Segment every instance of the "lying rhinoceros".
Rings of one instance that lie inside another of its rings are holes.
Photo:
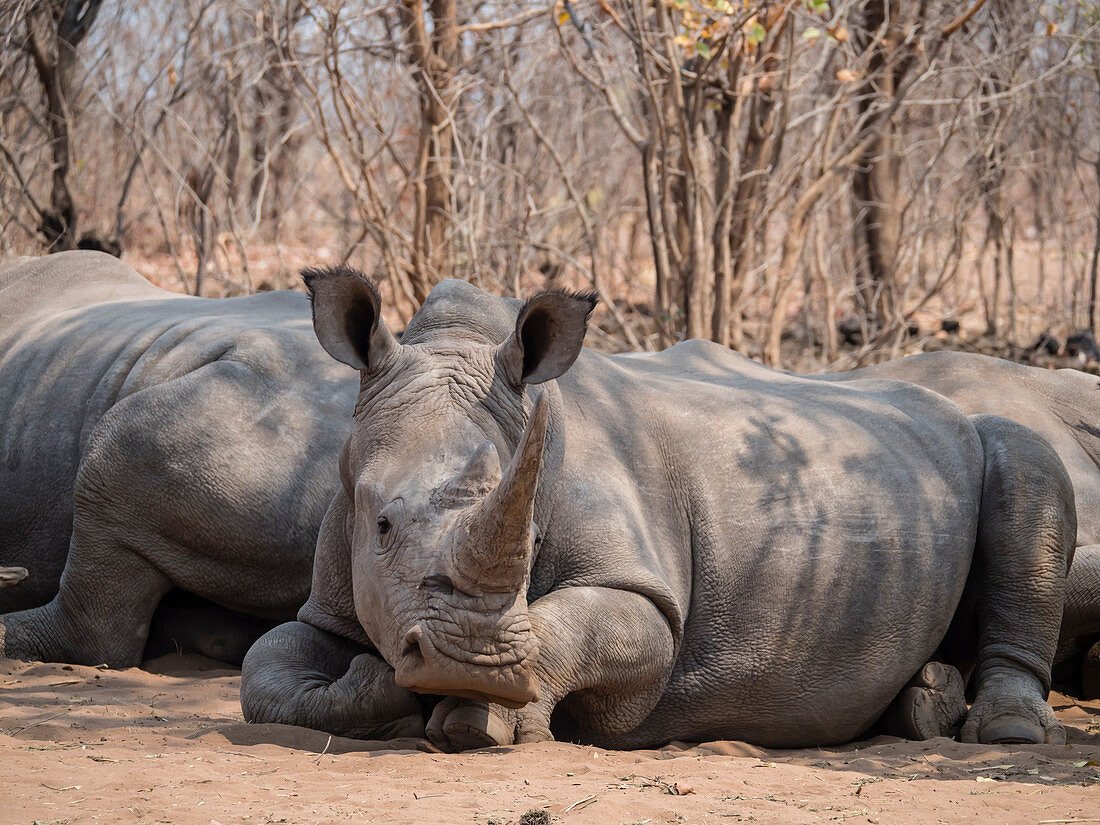
[[[333,460],[346,436],[356,393],[355,373],[330,359],[316,343],[304,295],[290,291],[220,300],[185,297],[156,288],[119,260],[97,252],[68,252],[20,263],[0,271],[0,564],[9,585],[0,592],[0,656],[126,666],[139,662],[153,611],[169,588],[180,588],[242,613],[274,619],[292,618],[306,596],[317,529],[338,482]],[[206,628],[184,627],[177,631],[206,633]]]
[[[937,652],[961,664],[974,661],[977,693],[962,733],[965,739],[986,742],[1060,742],[1064,734],[1045,700],[1075,533],[1073,489],[1057,453],[1030,430],[998,416],[967,417],[944,398],[912,384],[883,380],[826,382],[770,370],[713,344],[691,340],[652,357],[611,357],[581,349],[593,297],[559,292],[539,294],[521,307],[457,281],[438,285],[398,343],[381,318],[379,292],[356,271],[340,268],[307,272],[318,339],[330,354],[363,374],[354,425],[339,461],[342,484],[320,529],[312,591],[298,618],[264,636],[245,657],[241,703],[250,720],[292,722],[359,736],[392,736],[421,730],[419,694],[442,695],[426,727],[433,741],[455,748],[551,738],[551,733],[614,747],[652,746],[674,739],[739,738],[774,747],[845,741],[868,729],[916,672]]]

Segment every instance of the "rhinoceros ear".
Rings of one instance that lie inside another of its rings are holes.
[[[574,293],[563,290],[539,293],[525,303],[518,316],[514,333],[498,350],[497,360],[516,384],[537,384],[559,377],[574,363],[582,348],[588,320],[598,300],[596,293]]]
[[[311,300],[314,329],[318,339],[324,349],[335,359],[362,371],[373,371],[399,345],[381,315],[381,299],[377,287],[359,271],[345,266],[303,269],[301,274]]]

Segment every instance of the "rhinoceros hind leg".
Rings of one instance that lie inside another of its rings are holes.
[[[107,664],[112,667],[134,666],[139,663],[149,622],[160,599],[169,586],[165,577],[138,554],[113,538],[108,531],[78,521],[60,590],[52,601],[40,607],[0,616],[0,656],[18,659],[65,662],[87,665]]]
[[[932,661],[923,666],[898,696],[885,717],[885,728],[888,733],[916,740],[925,740],[941,736],[953,737],[958,733],[967,713],[964,679],[958,669],[945,663]]]
[[[0,616],[0,655],[20,659],[127,667],[139,664],[152,614],[171,584],[165,574],[147,559],[148,532],[142,529],[159,503],[148,501],[130,487],[131,451],[125,441],[120,442],[116,422],[124,422],[123,435],[133,429],[117,410],[130,408],[120,405],[101,419],[90,439],[74,484],[73,524],[67,558],[57,594],[45,605]]]
[[[976,550],[968,584],[977,621],[977,645],[974,678],[977,693],[961,732],[962,741],[988,743],[1062,743],[1066,736],[1046,700],[1050,687],[1050,669],[1057,648],[1065,594],[1065,581],[1077,533],[1073,492],[1066,470],[1052,448],[1031,430],[997,416],[974,416],[972,420],[983,442],[985,467]]]

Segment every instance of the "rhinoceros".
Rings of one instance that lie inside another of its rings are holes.
[[[357,388],[354,371],[330,359],[316,342],[305,294],[287,291],[230,299],[204,299],[173,294],[151,284],[119,260],[98,252],[68,252],[14,264],[0,273],[0,584],[0,656],[128,667],[141,659],[152,614],[168,591],[175,587],[221,606],[222,621],[246,621],[243,638],[234,627],[198,627],[191,609],[172,635],[216,646],[215,656],[238,660],[261,631],[293,616],[307,596],[316,532],[338,481],[333,459],[347,435]]]
[[[656,355],[616,357],[585,350],[582,343],[594,296],[564,292],[541,293],[520,306],[453,280],[436,287],[398,341],[385,324],[376,287],[355,270],[339,267],[305,272],[317,337],[332,357],[362,373],[354,424],[339,459],[341,482],[319,533],[311,593],[297,619],[266,634],[244,658],[241,694],[246,719],[303,724],[355,736],[394,736],[424,731],[420,697],[437,697],[425,730],[432,740],[451,749],[564,737],[611,747],[645,747],[676,739],[739,738],[770,746],[801,746],[846,741],[867,730],[933,655],[972,669],[976,693],[961,733],[966,741],[1057,742],[1065,735],[1045,700],[1076,529],[1073,490],[1058,454],[1031,430],[997,415],[966,416],[948,400],[915,384],[879,379],[824,381],[771,370],[711,343],[689,340]]]

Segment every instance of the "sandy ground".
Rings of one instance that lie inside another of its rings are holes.
[[[659,751],[615,752],[557,742],[452,755],[436,753],[420,739],[383,743],[356,742],[286,725],[243,725],[238,702],[239,672],[195,656],[170,656],[146,663],[147,670],[113,670],[0,660],[0,823],[202,823],[476,823],[483,825],[562,823],[723,823],[727,822],[1018,823],[1057,825],[1100,820],[1100,702],[1078,702],[1057,694],[1051,700],[1069,733],[1067,746],[999,747],[964,745],[944,739],[915,743],[882,737],[844,748],[770,752],[737,742],[671,746]]]

